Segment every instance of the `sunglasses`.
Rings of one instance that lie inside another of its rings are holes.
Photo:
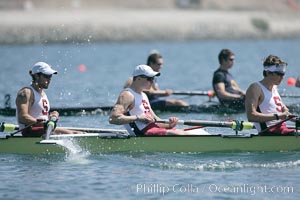
[[[277,74],[275,75],[282,77],[286,74],[285,73],[279,72],[273,72],[273,74]]]
[[[148,77],[143,75],[139,77],[141,77],[147,79],[147,81],[153,81],[154,79],[154,77]]]
[[[45,77],[44,78],[48,79],[52,78],[52,73],[51,75],[41,74]]]

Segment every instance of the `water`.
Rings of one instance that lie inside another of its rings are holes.
[[[42,156],[0,154],[0,199],[109,199],[176,199],[180,198],[197,199],[249,199],[254,197],[261,199],[299,199],[300,195],[299,189],[300,165],[299,152],[250,153],[186,154],[156,153],[131,153],[96,155],[91,155],[86,152],[78,153],[74,152],[66,155],[40,155]],[[213,72],[218,66],[217,56],[221,48],[230,48],[236,53],[236,63],[231,71],[242,89],[246,89],[250,83],[262,79],[262,58],[270,54],[278,55],[289,63],[287,74],[279,89],[288,93],[299,93],[299,89],[287,86],[286,81],[288,77],[296,78],[299,74],[299,64],[300,40],[267,40],[257,41],[244,41],[161,42],[153,43],[131,43],[113,44],[109,43],[91,44],[68,44],[9,46],[0,46],[1,69],[0,78],[0,93],[3,97],[0,101],[0,106],[4,105],[4,95],[10,93],[12,100],[12,108],[18,89],[30,83],[29,69],[32,64],[38,61],[46,61],[59,71],[58,75],[53,77],[50,87],[47,91],[51,104],[56,107],[71,106],[100,106],[113,105],[125,81],[130,76],[134,66],[144,63],[148,53],[155,48],[163,54],[165,63],[159,80],[161,88],[170,88],[178,90],[211,90],[211,77]],[[115,128],[121,127],[109,125],[105,114],[95,116],[84,116],[62,117],[57,125],[64,126]],[[235,119],[246,120],[245,114],[218,115],[214,114],[188,113],[159,113],[160,118],[165,118],[171,115],[175,115],[182,119],[197,119],[220,120]],[[207,97],[197,97],[177,97],[194,104],[207,101]],[[16,123],[15,117],[0,116],[0,121],[11,123]],[[87,72],[80,72],[77,67],[83,63],[87,68]],[[287,104],[298,102],[298,99],[284,99]],[[212,131],[223,132],[231,132],[231,130],[220,129],[216,128]]]
[[[300,168],[299,153],[246,153],[224,154],[193,154],[142,153],[134,154],[90,155],[86,157],[79,156],[70,158],[62,156],[1,155],[1,172],[0,199],[7,199],[92,199],[133,199],[157,199],[161,198],[165,199],[192,198],[245,199],[255,198],[264,199],[299,199],[299,192],[298,185]]]

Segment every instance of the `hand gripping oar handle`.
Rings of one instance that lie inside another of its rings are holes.
[[[179,120],[178,123],[179,124],[187,125],[192,126],[196,126],[215,127],[226,127],[231,128],[238,131],[245,130],[249,130],[254,128],[253,123],[249,122],[242,121],[238,121],[236,120],[231,122],[223,121],[215,121],[197,120]],[[169,121],[167,120],[162,120],[158,121],[155,122],[159,123],[169,123]]]
[[[271,126],[270,126],[259,132],[259,134],[262,134],[266,132],[272,128],[275,127],[280,126],[285,122],[290,120],[298,116],[294,115],[292,115],[288,116],[287,114],[286,119],[282,120],[279,122]]]

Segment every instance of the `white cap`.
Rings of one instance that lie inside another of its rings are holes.
[[[160,73],[159,72],[155,72],[150,66],[146,65],[139,65],[134,69],[133,76],[133,77],[143,75],[149,77],[160,76]]]
[[[32,68],[31,73],[31,74],[35,74],[40,73],[47,75],[57,74],[58,72],[52,69],[50,65],[44,62],[37,62],[37,64],[36,62]]]

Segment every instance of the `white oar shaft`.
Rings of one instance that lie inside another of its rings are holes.
[[[198,120],[179,120],[178,123],[179,124],[187,125],[192,126],[196,126],[215,127],[226,127],[236,129],[246,130],[253,129],[254,127],[253,123],[249,122],[245,122],[241,121],[242,122],[236,121],[229,122],[223,121],[216,121]],[[169,121],[167,120],[163,120],[159,121],[156,122],[160,123],[169,123]]]

